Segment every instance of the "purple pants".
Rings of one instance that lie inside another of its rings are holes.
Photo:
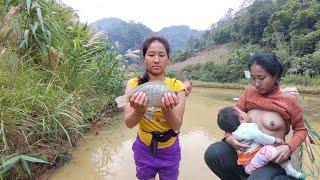
[[[179,143],[179,139],[177,138],[173,145],[169,147],[157,150],[156,154],[153,156],[150,151],[149,147],[142,142],[138,136],[137,136],[136,140],[133,145],[132,149],[134,153],[134,158],[136,166],[136,175],[139,180],[148,180],[155,177],[157,173],[158,173],[161,180],[177,180],[179,173],[179,163],[181,159],[181,151]]]

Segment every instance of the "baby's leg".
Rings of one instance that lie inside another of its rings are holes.
[[[254,170],[263,166],[267,164],[271,161],[272,161],[274,157],[278,154],[278,152],[273,146],[267,145],[265,146],[264,146],[258,151],[250,162],[249,164],[245,165],[245,171],[247,174],[251,174]]]
[[[305,179],[305,174],[300,172],[293,168],[291,162],[288,160],[284,162],[279,165],[285,170],[287,175],[290,176],[291,176],[298,179]]]

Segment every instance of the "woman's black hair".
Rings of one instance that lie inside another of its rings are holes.
[[[272,53],[264,53],[258,52],[260,53],[254,53],[250,54],[249,62],[248,64],[249,70],[253,64],[257,64],[259,65],[268,72],[271,76],[276,77],[275,83],[277,86],[280,82],[283,72],[283,65],[281,61]]]
[[[165,47],[167,54],[170,60],[169,53],[170,55],[170,47],[168,42],[165,38],[157,36],[153,36],[144,40],[144,41],[141,46],[141,47],[143,58],[145,58],[146,53],[151,44],[155,41],[159,41]],[[149,81],[150,79],[147,68],[142,77],[139,77],[138,85],[140,85]]]
[[[232,107],[226,107],[221,109],[220,109],[218,114],[217,123],[220,128],[221,129],[226,132],[231,132],[235,131],[240,124],[239,118],[238,117],[238,113],[236,109]]]

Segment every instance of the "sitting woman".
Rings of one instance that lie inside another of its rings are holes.
[[[248,144],[242,144],[235,139],[230,133],[226,132],[226,137],[224,141],[211,144],[207,149],[205,153],[205,161],[208,166],[219,178],[227,180],[228,179],[236,180],[249,176],[248,179],[291,179],[281,167],[279,164],[287,160],[294,151],[300,146],[307,136],[307,129],[304,123],[303,116],[303,111],[293,95],[288,93],[283,93],[280,91],[279,84],[283,70],[282,65],[275,55],[268,53],[256,53],[250,57],[249,67],[251,75],[252,86],[246,88],[245,92],[241,95],[236,107],[243,111],[248,113],[253,122],[258,124],[260,130],[266,134],[284,140],[290,129],[290,124],[293,131],[293,137],[286,143],[276,147],[278,154],[274,159],[274,163],[270,163],[253,171],[250,175],[246,174],[243,167],[237,164],[237,150],[248,147]],[[273,119],[273,123],[269,123],[269,119]]]

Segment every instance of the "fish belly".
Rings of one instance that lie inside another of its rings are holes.
[[[170,92],[170,91],[167,86],[161,85],[154,85],[152,86],[147,87],[141,91],[145,92],[148,98],[148,106],[151,107],[160,107],[161,105],[161,100],[164,94],[165,93]]]

